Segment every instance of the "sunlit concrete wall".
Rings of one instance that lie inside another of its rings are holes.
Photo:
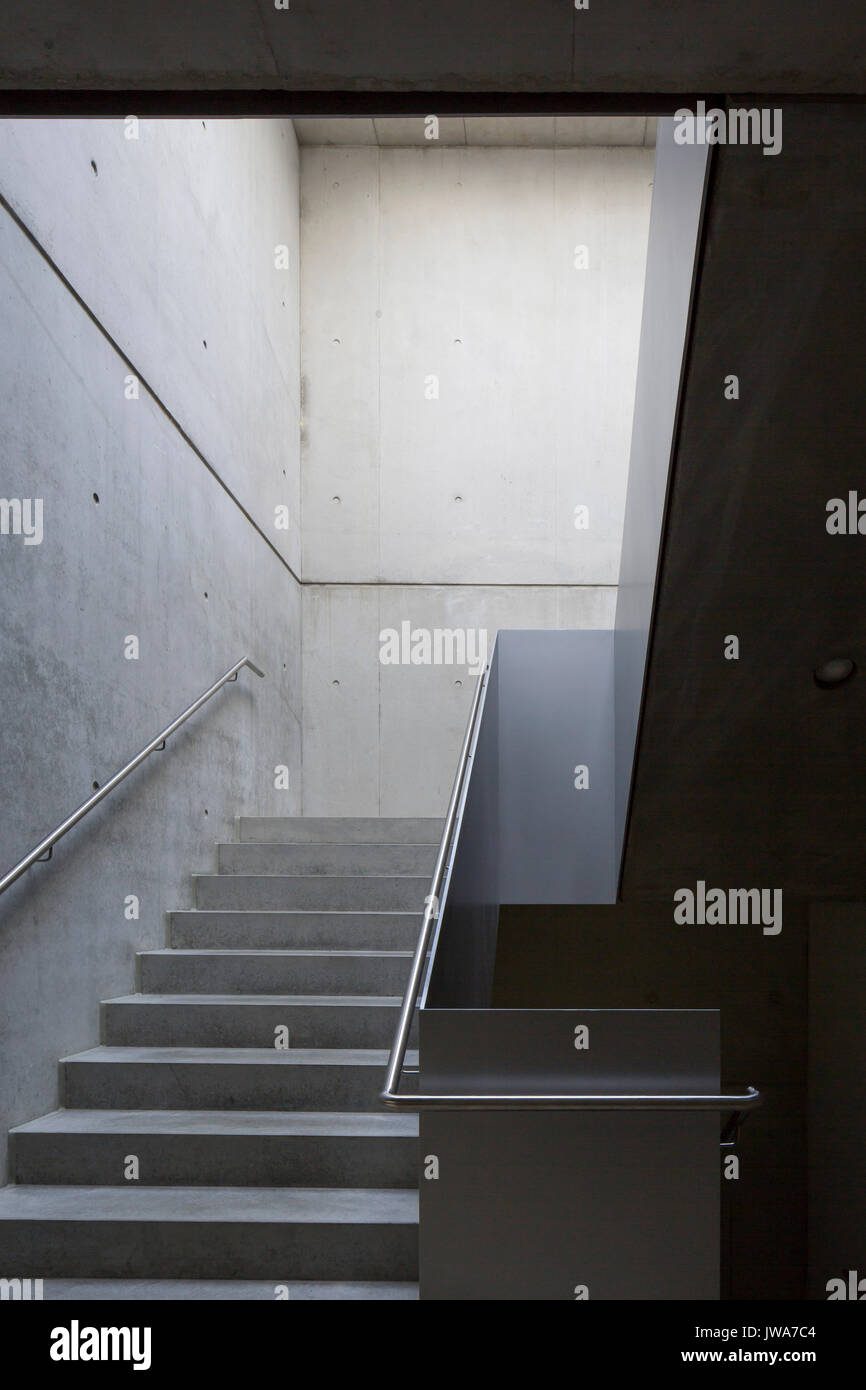
[[[653,173],[653,150],[641,148],[402,148],[304,146],[301,151],[302,486],[304,602],[304,806],[306,813],[437,814],[444,808],[474,681],[469,662],[425,662],[423,633],[459,629],[472,642],[501,628],[612,626],[618,574]],[[411,637],[391,665],[384,643],[406,623]]]
[[[191,873],[214,867],[213,842],[230,837],[236,814],[296,812],[300,793],[300,590],[290,567],[298,564],[298,248],[297,151],[291,123],[181,123],[86,122],[0,123],[0,324],[1,497],[42,506],[41,535],[15,532],[14,515],[0,541],[0,766],[0,873],[15,862],[238,659],[248,652],[267,672],[264,682],[244,671],[57,847],[52,863],[36,866],[0,899],[0,1144],[8,1127],[56,1106],[57,1058],[98,1041],[98,1000],[133,990],[135,951],[165,944],[165,910],[191,904]],[[276,788],[278,766],[288,769],[288,790]]]

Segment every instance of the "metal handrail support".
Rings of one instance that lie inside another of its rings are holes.
[[[128,763],[102,787],[84,802],[50,834],[46,837],[0,879],[0,895],[36,862],[50,859],[54,845],[148,757],[153,752],[163,749],[168,738],[224,685],[231,681],[235,681],[240,670],[246,666],[258,677],[263,678],[264,674],[248,656],[240,660],[152,740]]]

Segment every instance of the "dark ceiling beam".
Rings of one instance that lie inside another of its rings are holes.
[[[635,93],[787,92],[793,95],[866,93],[866,9],[860,0],[839,0],[823,5],[816,0],[587,0],[577,9],[573,0],[333,0],[261,0],[150,0],[145,4],[118,4],[116,0],[0,1],[0,87],[20,94],[32,90],[191,92],[300,93],[426,93],[424,105],[437,93]]]
[[[132,113],[145,118],[361,117],[450,116],[586,116],[671,115],[680,107],[693,107],[699,98],[711,104],[722,104],[724,98],[703,93],[526,93],[504,91],[487,93],[433,92],[358,92],[354,91],[298,92],[271,90],[138,90],[0,90],[0,116],[120,118]]]

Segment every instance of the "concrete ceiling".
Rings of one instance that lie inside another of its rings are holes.
[[[657,119],[645,116],[571,117],[540,116],[536,117],[443,117],[439,119],[438,139],[434,141],[427,138],[424,117],[305,118],[293,121],[301,145],[405,147],[457,147],[468,146],[566,148],[596,146],[651,146],[655,144]]]
[[[786,107],[783,152],[766,158],[757,147],[718,147],[711,178],[703,254],[673,469],[623,876],[623,897],[665,895],[703,879],[710,885],[780,887],[793,894],[852,897],[866,895],[866,535],[830,535],[826,528],[828,499],[866,493],[864,410],[866,399],[866,282],[861,264],[866,233],[866,113],[861,105]],[[813,678],[814,667],[835,656],[851,656],[859,669],[853,679],[835,689],[821,689]],[[739,400],[725,399],[724,378],[739,376]],[[728,635],[739,636],[739,660],[724,659]]]

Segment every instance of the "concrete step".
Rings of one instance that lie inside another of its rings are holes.
[[[278,1299],[293,1301],[404,1301],[419,1300],[418,1283],[319,1281],[315,1282],[243,1280],[147,1280],[53,1279],[43,1282],[43,1301],[184,1301],[274,1301]]]
[[[379,1110],[388,1052],[384,1049],[263,1049],[98,1047],[60,1061],[61,1096],[66,1107],[89,1109],[257,1110],[352,1111]],[[417,1053],[407,1053],[407,1066],[417,1066]]]
[[[83,1186],[11,1186],[0,1191],[0,1267],[20,1278],[197,1279],[371,1281],[405,1282],[417,1279],[417,1193],[405,1190],[220,1187]]]
[[[238,838],[241,842],[264,842],[288,844],[395,844],[402,843],[439,845],[444,824],[440,818],[340,817],[276,817],[268,818],[242,817],[237,820]]]
[[[429,876],[307,875],[280,875],[219,874],[193,876],[196,907],[204,909],[283,910],[290,909],[335,911],[392,910],[422,913],[430,882]]]
[[[65,1109],[18,1127],[10,1132],[10,1174],[17,1184],[128,1185],[123,1171],[128,1155],[137,1156],[141,1185],[214,1186],[413,1188],[417,1186],[418,1116],[379,1112],[280,1112]]]
[[[411,952],[285,950],[259,951],[224,950],[220,951],[163,949],[138,955],[139,981],[141,993],[267,994],[340,993],[363,994],[403,994],[409,974]]]
[[[437,846],[408,844],[384,845],[301,845],[260,842],[256,843],[222,843],[217,845],[217,864],[219,874],[280,875],[395,876],[406,875],[431,877],[437,853]]]
[[[102,1005],[102,1041],[109,1046],[169,1046],[267,1048],[284,1039],[283,1029],[287,1029],[289,1047],[335,1048],[340,1047],[382,1048],[391,1046],[401,1004],[401,996],[347,995],[217,995],[187,994],[136,994],[105,1001]]]
[[[305,949],[358,948],[374,950],[414,950],[421,925],[422,912],[232,911],[172,911],[169,915],[169,941],[174,948],[257,949]]]

